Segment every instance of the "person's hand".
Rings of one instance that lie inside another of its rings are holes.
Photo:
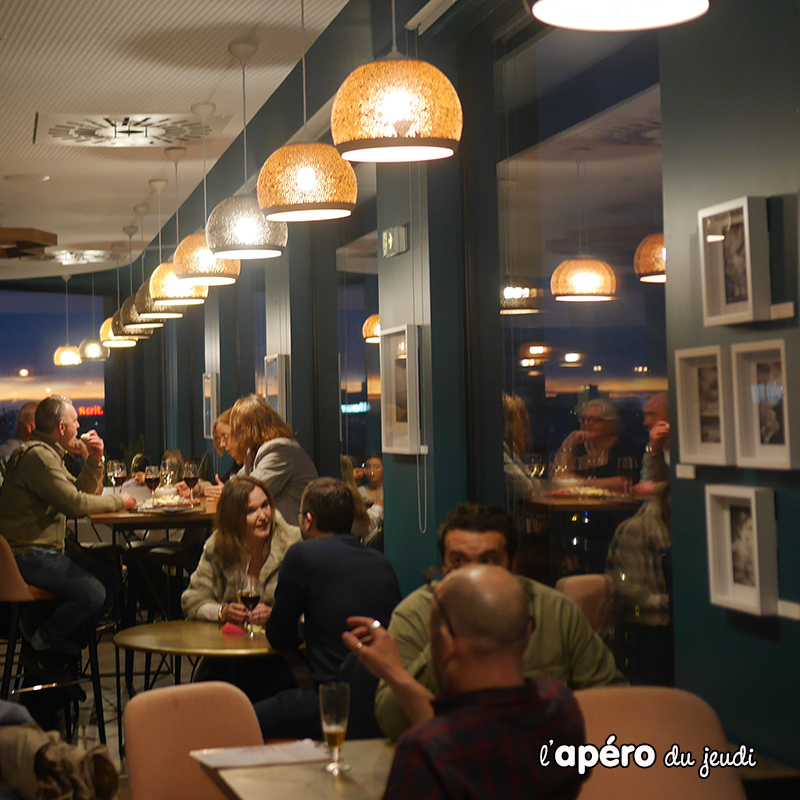
[[[260,602],[249,614],[247,621],[252,624],[261,626],[265,625],[272,611],[272,607],[264,603]]]
[[[133,473],[132,477],[136,482],[138,484],[143,486],[145,482],[145,475],[143,471]]]
[[[246,620],[248,611],[244,605],[237,602],[231,602],[223,605],[221,616],[223,621],[230,622],[239,625],[243,625]]]
[[[104,443],[95,430],[90,430],[83,441],[84,441],[88,452],[88,457],[99,463],[102,461],[104,450]]]
[[[561,446],[561,450],[570,450],[590,440],[595,436],[594,432],[583,430],[576,430],[569,434],[564,440]]]
[[[182,498],[189,498],[191,494],[191,491],[188,486],[184,481],[180,481],[174,485],[174,487]]]
[[[635,496],[644,497],[648,497],[652,495],[655,489],[656,484],[651,481],[643,481],[634,485],[631,489],[631,493]]]
[[[204,494],[206,498],[212,498],[218,500],[221,495],[224,484],[220,479],[219,475],[215,475],[216,485],[210,485],[205,488]]]
[[[659,421],[654,424],[650,430],[649,442],[652,450],[655,451],[660,451],[664,448],[668,441],[670,426],[668,422],[664,421]]]
[[[66,448],[71,453],[84,459],[84,460],[88,457],[89,453],[88,449],[84,441],[79,438],[76,438],[73,443]]]
[[[124,508],[129,511],[135,509],[137,505],[136,500],[130,495],[126,492],[122,492],[119,496],[123,499],[125,504]]]
[[[358,661],[366,667],[372,675],[380,679],[389,680],[391,676],[406,672],[394,637],[373,618],[356,616],[347,618],[347,623],[353,630],[343,632],[342,639],[345,645],[357,655]]]
[[[365,468],[361,467],[355,467],[353,471],[354,478],[357,482],[361,482],[364,478],[366,474]]]

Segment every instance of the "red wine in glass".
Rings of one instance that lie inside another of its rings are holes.
[[[189,477],[184,477],[183,479],[186,484],[190,490],[194,490],[199,480],[198,476],[193,476]]]
[[[126,479],[126,475],[114,475],[112,479],[115,487],[120,487],[124,483]]]
[[[160,476],[153,477],[145,477],[145,483],[152,493],[153,493],[158,486],[160,482]]]

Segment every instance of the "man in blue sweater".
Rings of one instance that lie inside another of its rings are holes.
[[[350,616],[369,616],[387,625],[395,606],[402,598],[397,578],[389,560],[377,551],[364,547],[351,533],[354,516],[353,496],[348,486],[339,479],[321,478],[310,483],[302,495],[299,521],[304,540],[288,549],[280,570],[273,608],[266,625],[267,638],[276,649],[291,649],[305,640],[312,687],[283,691],[255,705],[264,739],[321,737],[317,691],[318,685],[343,679],[340,668],[350,652],[341,637]]]

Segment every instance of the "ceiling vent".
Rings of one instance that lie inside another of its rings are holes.
[[[41,143],[79,146],[112,147],[139,147],[195,144],[201,142],[205,130],[206,138],[218,135],[227,126],[230,116],[216,116],[208,118],[205,123],[190,114],[140,114],[118,115],[50,114],[41,114],[36,127],[39,134],[37,138]]]

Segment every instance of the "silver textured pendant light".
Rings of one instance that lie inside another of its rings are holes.
[[[268,220],[255,197],[249,194],[232,196],[221,202],[212,212],[207,221],[206,228],[207,245],[214,256],[234,259],[254,259],[279,257],[284,251],[288,238],[288,229],[286,223]],[[242,69],[244,184],[248,181],[247,157],[246,64],[258,48],[257,43],[249,41],[238,41],[229,45],[228,50],[240,62]]]

